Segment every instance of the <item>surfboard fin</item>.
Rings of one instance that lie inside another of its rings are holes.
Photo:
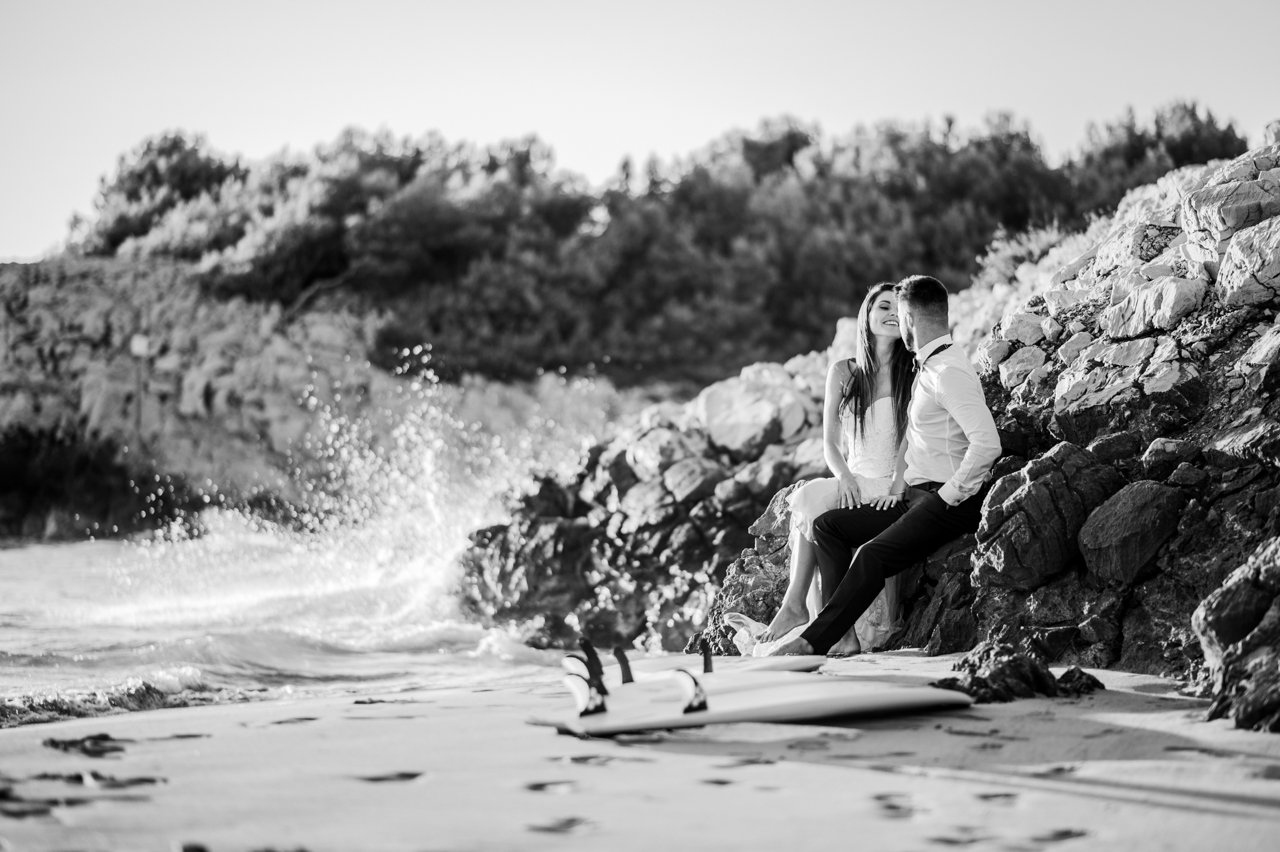
[[[588,678],[590,674],[586,659],[582,655],[576,654],[567,654],[562,660],[562,666],[567,673],[579,675],[579,677]]]
[[[703,674],[709,674],[713,673],[713,668],[712,653],[710,644],[705,637],[699,637],[699,646],[703,660]]]
[[[677,669],[676,674],[684,677],[677,677],[677,681],[680,685],[684,696],[685,704],[682,712],[686,714],[704,711],[708,710],[707,697],[705,690],[695,676],[685,669]]]
[[[603,696],[592,681],[577,674],[571,673],[563,677],[563,682],[572,694],[580,717],[608,712]]]
[[[588,670],[588,676],[602,695],[609,695],[608,691],[603,682],[604,678],[603,666],[593,645],[587,638],[581,637],[579,643],[585,656],[585,660]]]
[[[625,651],[621,645],[615,645],[613,649],[613,654],[619,665],[621,672],[622,684],[629,684],[633,682],[634,678]]]

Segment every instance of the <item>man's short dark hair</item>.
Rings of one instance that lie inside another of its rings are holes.
[[[904,302],[914,312],[944,319],[948,317],[948,291],[942,282],[930,276],[914,275],[904,279],[895,286],[895,292],[900,302]]]

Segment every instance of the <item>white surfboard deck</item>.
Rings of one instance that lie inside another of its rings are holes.
[[[738,722],[789,722],[859,714],[878,714],[933,709],[969,707],[974,701],[967,695],[956,691],[855,678],[824,676],[812,676],[796,682],[707,696],[707,710],[683,713],[684,702],[645,695],[605,697],[607,712],[584,716],[571,712],[558,719],[532,719],[533,724],[553,725],[562,731],[580,735],[609,736],[617,734]]]

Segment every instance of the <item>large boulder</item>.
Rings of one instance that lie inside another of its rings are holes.
[[[1224,303],[1233,306],[1265,303],[1275,299],[1280,290],[1280,216],[1234,234],[1227,247],[1216,286]]]
[[[1280,144],[1248,152],[1225,165],[1211,176],[1204,187],[1188,194],[1181,204],[1181,221],[1187,233],[1189,248],[1197,253],[1198,258],[1214,265],[1226,250],[1227,242],[1237,233],[1280,213],[1280,156]]]
[[[1148,480],[1128,484],[1092,512],[1080,531],[1078,538],[1079,547],[1090,572],[1101,581],[1123,587],[1133,584],[1151,564],[1160,548],[1176,531],[1185,498],[1179,490]]]
[[[1026,591],[1035,590],[1066,569],[1079,552],[1076,538],[1089,513],[1120,488],[1124,482],[1115,470],[1097,461],[1090,453],[1073,444],[1064,441],[1017,472],[1001,478],[992,487],[986,499],[973,558],[973,583]]]
[[[762,381],[737,377],[716,383],[703,390],[692,404],[692,416],[705,431],[713,444],[742,460],[750,460],[758,457],[768,445],[789,439],[804,427],[808,415],[805,403],[795,386],[772,381]]]
[[[1209,718],[1231,717],[1238,727],[1280,732],[1280,538],[1272,538],[1258,547],[1245,564],[1231,574],[1221,588],[1209,595],[1195,611],[1192,623],[1201,643],[1214,686],[1215,698]]]
[[[1196,279],[1191,280],[1174,277],[1164,277],[1143,284],[1102,315],[1101,322],[1108,336],[1114,339],[1135,338],[1157,329],[1170,330],[1184,317],[1198,309],[1202,303],[1208,288],[1206,282]]]

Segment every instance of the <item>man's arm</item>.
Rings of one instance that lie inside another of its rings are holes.
[[[948,505],[954,506],[974,495],[981,487],[991,468],[1002,452],[999,435],[979,382],[973,373],[949,365],[941,370],[938,377],[937,399],[959,425],[969,443],[960,465],[953,476],[939,489],[938,494]]]

